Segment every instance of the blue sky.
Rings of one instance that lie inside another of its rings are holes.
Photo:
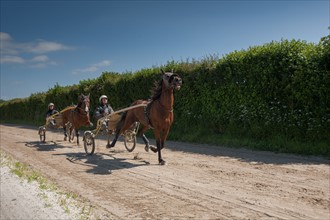
[[[46,92],[56,84],[62,86],[78,84],[80,80],[98,78],[103,71],[123,73],[165,64],[171,60],[201,59],[209,55],[216,55],[220,57],[236,50],[248,49],[249,47],[283,39],[298,39],[316,43],[324,36],[329,34],[329,26],[330,0],[290,1],[281,0],[275,1],[234,1],[197,1],[150,1],[100,1],[57,0],[51,1],[33,1],[1,0],[1,32],[0,36],[1,44],[1,91],[0,98],[5,100],[28,97],[33,93]]]

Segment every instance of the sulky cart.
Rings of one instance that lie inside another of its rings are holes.
[[[108,115],[98,119],[95,129],[91,131],[89,130],[84,132],[84,138],[83,136],[84,146],[85,152],[89,155],[93,154],[95,150],[95,139],[99,134],[107,136],[107,141],[109,145],[110,139],[115,132],[117,124],[121,118],[121,113],[129,110],[134,108],[143,107],[147,104],[139,104],[122,109],[114,112]],[[135,149],[136,143],[136,136],[139,129],[140,123],[136,121],[129,129],[125,131],[122,135],[124,139],[124,144],[127,151],[131,152]]]
[[[59,129],[63,128],[62,116],[62,112],[69,110],[71,110],[75,108],[75,106],[69,106],[61,111],[48,117],[46,120],[46,121],[45,125],[39,127],[38,132],[40,139],[41,142],[45,142],[46,140],[46,130],[49,129]],[[66,125],[67,132],[69,135],[69,140],[73,140],[74,138],[74,129],[70,134],[70,127],[72,126],[70,122],[69,121]]]

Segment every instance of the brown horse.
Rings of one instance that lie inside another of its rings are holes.
[[[158,152],[158,158],[159,164],[164,165],[166,164],[161,155],[161,151],[164,147],[164,143],[167,137],[172,123],[174,118],[173,111],[174,98],[173,89],[180,89],[182,84],[182,80],[179,75],[172,72],[166,72],[166,73],[162,70],[163,75],[162,78],[152,91],[151,101],[142,100],[138,100],[132,103],[131,107],[138,104],[147,104],[146,107],[138,107],[130,110],[124,113],[121,119],[118,123],[116,129],[116,133],[115,137],[110,146],[110,147],[114,147],[119,135],[121,134],[131,127],[132,124],[138,121],[143,125],[140,133],[146,145],[145,148],[146,152],[150,148],[154,153]],[[154,134],[156,141],[157,149],[153,146],[149,146],[149,142],[144,133],[150,128],[154,129]]]
[[[78,103],[74,109],[70,109],[66,111],[62,112],[62,116],[64,133],[65,137],[64,140],[66,140],[68,136],[67,132],[66,131],[66,123],[69,122],[73,125],[70,128],[70,133],[71,135],[73,129],[75,129],[77,140],[77,145],[79,145],[79,128],[82,126],[92,126],[92,124],[90,121],[90,117],[89,113],[90,103],[89,95],[87,96],[81,94],[78,99]],[[71,142],[71,140],[69,137],[69,141]]]

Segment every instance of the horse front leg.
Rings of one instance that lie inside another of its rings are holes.
[[[77,129],[75,129],[77,142],[78,147],[80,145],[79,140],[79,130]]]
[[[158,160],[160,165],[166,165],[166,161],[162,159],[161,152],[161,147],[162,147],[161,145],[162,141],[160,133],[160,131],[156,129],[155,128],[154,133],[156,140],[157,149],[156,151],[151,147],[149,148],[155,152],[158,152]]]
[[[166,161],[162,159],[161,155],[161,151],[164,147],[165,139],[166,141],[169,131],[169,127],[168,127],[164,129],[163,129],[161,133],[159,141],[157,143],[158,155],[159,159],[159,163],[162,165],[166,165]]]
[[[169,129],[170,130],[168,126],[167,128],[166,128],[162,131],[161,144],[161,148],[162,150],[165,146],[164,147],[165,141],[166,140],[169,133]]]
[[[146,134],[142,134],[142,138],[145,144],[145,151],[148,152],[149,152],[150,147],[149,142],[149,141],[145,135]]]
[[[110,148],[110,134],[107,134],[107,143],[106,148]]]
[[[72,125],[68,127],[70,128],[67,129],[67,133],[69,134],[67,134],[69,142],[72,143],[70,142],[74,139],[70,137],[72,137],[73,127]]]
[[[158,140],[156,141],[158,153],[158,160],[160,165],[166,165],[166,161],[162,159],[161,153],[162,145],[163,140],[162,142],[162,140]]]
[[[64,141],[68,140],[67,139],[67,135],[68,137],[67,133],[67,129],[65,124],[63,127],[64,137]]]
[[[106,148],[110,148],[111,134],[114,132],[110,130],[108,130],[107,135],[107,143]]]
[[[155,151],[155,148],[149,145],[149,140],[147,138],[144,133],[150,128],[146,126],[144,126],[140,132],[139,133],[143,135],[141,135],[143,140],[145,144],[145,151],[148,152],[149,152],[149,149],[151,149],[155,152],[154,149]]]

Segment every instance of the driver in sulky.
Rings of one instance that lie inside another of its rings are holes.
[[[55,109],[54,105],[55,107],[54,103],[49,103],[47,112],[46,113],[46,122],[48,118],[53,115],[58,113],[59,112]],[[56,125],[55,119],[51,118],[49,122],[54,126]]]
[[[96,109],[94,114],[94,118],[97,120],[114,112],[114,111],[108,102],[108,97],[105,95],[101,95],[99,99],[99,105]],[[106,120],[102,126],[105,126],[106,129],[108,127]]]

